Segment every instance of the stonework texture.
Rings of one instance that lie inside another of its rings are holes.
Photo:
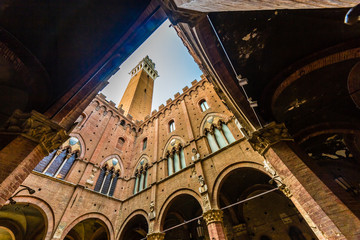
[[[321,210],[323,197],[336,197],[328,193],[315,199],[311,184],[306,181],[300,172],[295,175],[284,164],[276,163],[281,160],[283,152],[291,153],[291,149],[284,150],[278,147],[273,151],[271,146],[264,155],[283,178],[284,182],[298,192],[291,197],[291,201],[279,191],[273,194],[273,199],[281,199],[284,204],[263,211],[259,202],[253,202],[255,207],[247,208],[245,202],[223,212],[224,218],[218,216],[206,224],[201,215],[215,211],[234,202],[250,197],[277,186],[267,183],[273,176],[263,168],[264,157],[254,150],[235,123],[236,119],[223,103],[208,80],[202,75],[202,79],[180,94],[142,121],[136,121],[107,101],[103,95],[98,95],[85,110],[70,135],[78,140],[81,147],[81,151],[65,177],[61,179],[42,173],[33,171],[23,184],[35,190],[33,195],[23,192],[15,199],[18,203],[31,203],[47,216],[46,222],[46,239],[77,239],[75,234],[80,223],[85,229],[93,220],[94,225],[105,232],[95,231],[93,236],[107,235],[107,239],[129,239],[133,236],[141,236],[137,239],[165,239],[175,231],[188,232],[185,239],[201,239],[196,237],[202,226],[204,239],[259,239],[264,236],[274,239],[288,239],[290,233],[304,236],[308,239],[345,239],[345,234],[350,239],[357,239],[355,231],[339,225],[331,215],[331,209],[338,211],[350,211],[342,206],[329,206],[328,210]],[[232,133],[234,141],[212,153],[206,131],[202,128],[215,116],[219,117]],[[174,142],[178,142],[184,151],[185,166],[171,175],[168,174],[169,156],[167,150]],[[107,174],[117,171],[118,175],[112,176],[117,179],[113,195],[99,192],[96,188],[106,165]],[[193,221],[185,227],[167,231],[168,228],[177,225],[170,222],[175,219],[181,223],[200,216],[199,222]],[[134,187],[142,181],[135,173],[139,170],[145,173],[144,188],[134,193]],[[232,196],[232,189],[242,189],[242,196]],[[208,109],[203,112],[199,104],[204,99],[208,105]],[[175,130],[170,132],[169,125],[171,121],[175,121]],[[309,207],[303,198],[309,199],[316,204]],[[269,219],[260,227],[251,227],[262,222],[264,218]],[[242,169],[249,169],[250,175],[243,174]],[[144,138],[147,142],[144,148]],[[316,230],[311,230],[309,225]]]

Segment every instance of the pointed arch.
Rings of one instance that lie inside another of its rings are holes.
[[[78,158],[79,159],[83,159],[85,155],[86,147],[85,141],[84,140],[80,133],[75,133],[73,132],[68,135],[71,137],[75,137],[79,140],[80,148],[81,149],[80,154]]]
[[[126,217],[121,225],[120,229],[117,235],[116,239],[121,239],[121,237],[124,232],[125,228],[130,221],[136,216],[140,215],[144,217],[146,220],[149,227],[149,221],[147,212],[143,209],[138,209],[132,212]]]
[[[185,144],[185,142],[183,138],[178,135],[174,135],[170,137],[166,143],[164,147],[164,150],[162,156],[163,154],[163,158],[167,157],[166,156],[166,151],[169,147],[169,146],[171,143],[173,139],[175,139],[179,141],[182,145],[183,147]]]
[[[29,203],[33,205],[34,207],[38,209],[46,221],[45,222],[45,229],[46,227],[45,234],[45,238],[43,239],[51,239],[52,234],[54,230],[55,224],[55,218],[54,213],[50,205],[49,205],[43,200],[39,198],[31,196],[17,196],[13,198],[17,203]]]
[[[158,230],[162,231],[163,224],[166,217],[167,210],[168,210],[172,203],[178,196],[183,195],[187,195],[193,197],[198,202],[202,209],[202,211],[204,211],[201,197],[198,193],[191,189],[183,188],[181,189],[179,189],[170,194],[165,201],[161,204],[161,208],[159,209],[159,213],[157,219],[157,221],[155,223],[155,228],[157,228],[153,230]]]
[[[120,167],[119,171],[120,173],[120,177],[123,177],[124,167],[123,161],[122,160],[118,154],[114,154],[110,155],[105,158],[104,159],[100,164],[100,168],[103,168],[106,162],[114,158],[118,160],[118,163]]]
[[[104,215],[100,213],[92,212],[83,215],[73,220],[65,229],[62,233],[60,239],[64,239],[65,237],[70,231],[73,228],[79,223],[85,220],[90,219],[97,219],[104,223],[104,226],[108,232],[109,236],[109,240],[115,240],[114,231],[114,229],[111,221]]]
[[[200,136],[204,136],[205,134],[204,129],[206,122],[209,117],[218,117],[224,121],[227,122],[229,118],[227,115],[221,113],[213,112],[209,112],[211,113],[207,113],[202,120],[200,126],[199,132]]]

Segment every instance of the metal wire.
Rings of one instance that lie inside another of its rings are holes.
[[[234,203],[224,207],[219,210],[224,210],[237,205],[248,201],[259,197],[265,195],[274,191],[279,190],[279,188],[277,187],[256,195],[245,199]],[[198,217],[185,221],[182,223],[166,229],[159,233],[164,233],[166,232],[174,229],[187,224],[191,222],[195,221],[202,218],[204,216],[198,216]],[[144,237],[146,238],[139,239],[141,240],[145,240],[148,238]]]

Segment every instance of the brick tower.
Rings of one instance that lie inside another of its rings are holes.
[[[131,75],[131,79],[120,102],[119,107],[123,107],[125,114],[129,114],[136,120],[144,120],[145,116],[150,114],[151,110],[153,91],[154,80],[158,77],[158,73],[155,69],[155,65],[150,58],[147,56],[138,63],[136,67],[134,67],[130,73]]]

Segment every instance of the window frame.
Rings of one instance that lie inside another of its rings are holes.
[[[209,106],[206,100],[207,99],[203,99],[199,101],[199,105],[201,112],[206,112],[209,108]],[[203,107],[204,105],[204,109]]]
[[[168,126],[169,133],[171,133],[175,131],[176,129],[175,125],[175,121],[173,119],[169,121]]]
[[[147,146],[147,137],[145,137],[142,142],[142,151],[146,150]]]

